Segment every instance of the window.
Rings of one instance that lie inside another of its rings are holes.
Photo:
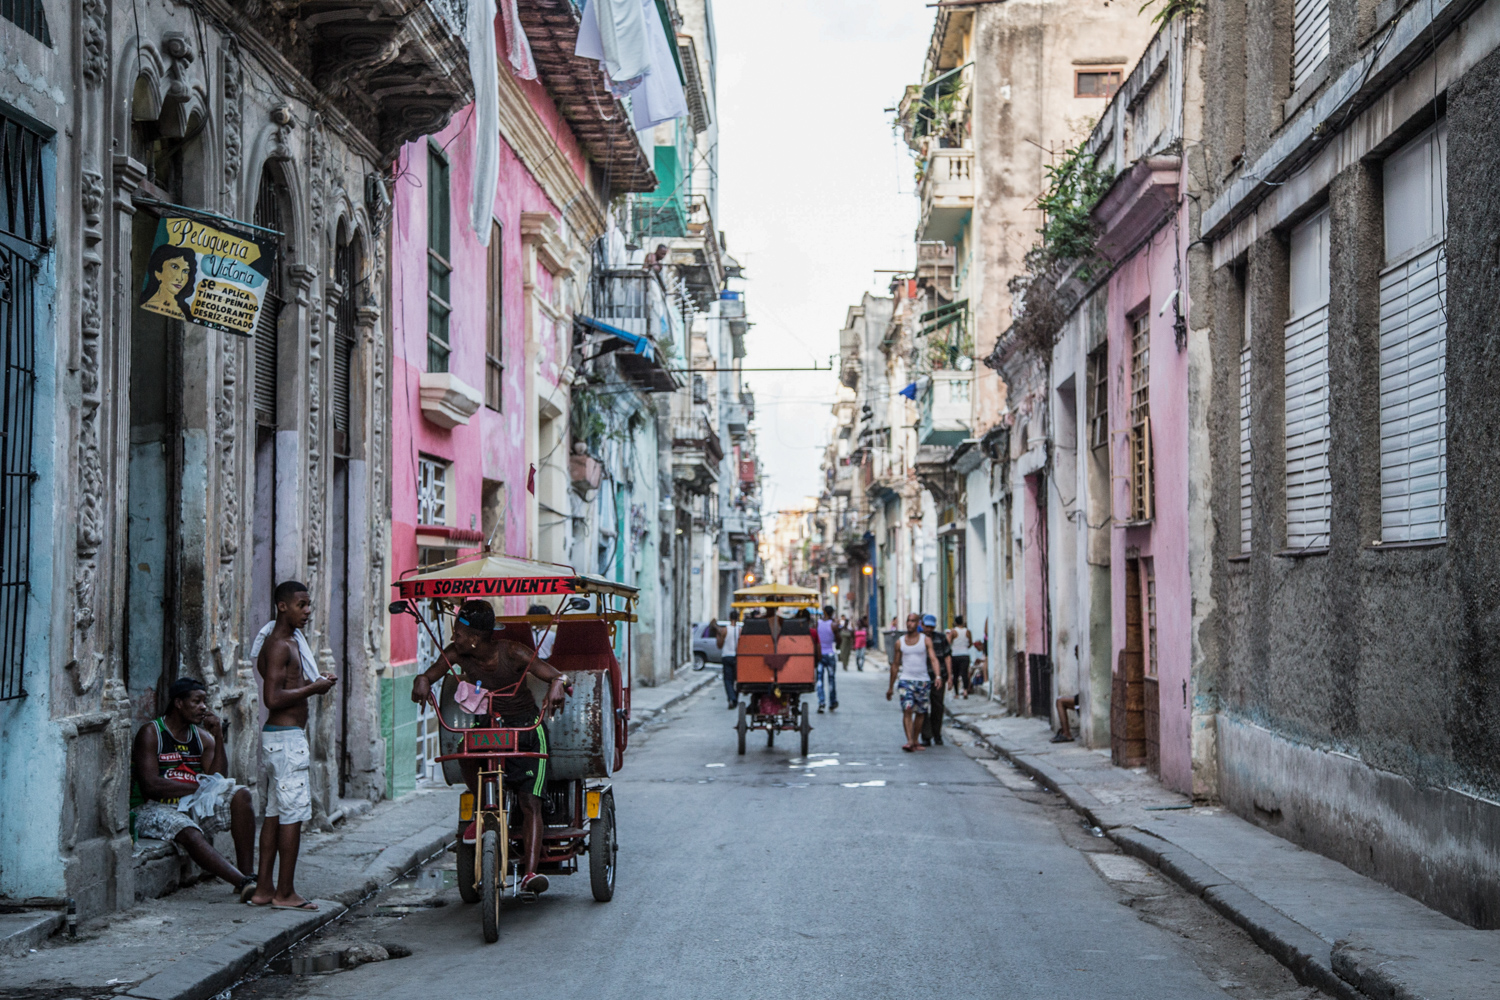
[[[1327,59],[1330,49],[1329,26],[1329,0],[1295,0],[1293,35],[1293,47],[1292,88],[1294,92],[1310,79],[1314,73]]]
[[[1390,156],[1384,164],[1385,267],[1380,276],[1380,375],[1381,533],[1383,541],[1419,541],[1446,537],[1446,260],[1445,256],[1447,127],[1445,119]]]
[[[333,408],[334,452],[336,456],[347,457],[350,452],[350,431],[352,411],[351,380],[357,337],[356,306],[356,288],[357,276],[355,247],[352,242],[340,245],[336,250],[335,265],[337,280],[342,289],[337,311],[333,346]]]
[[[25,697],[24,677],[31,549],[30,524],[34,472],[32,462],[35,373],[36,308],[38,264],[52,238],[44,169],[47,139],[23,125],[0,116],[0,213],[0,231],[10,238],[0,242],[0,374],[4,405],[0,418],[0,702]]]
[[[1242,348],[1240,354],[1239,418],[1240,440],[1240,553],[1250,553],[1252,543],[1253,457],[1251,441],[1251,301],[1249,281],[1246,273],[1241,284],[1243,297]]]
[[[428,261],[429,265],[428,372],[448,372],[450,349],[449,333],[451,261],[450,250],[451,209],[449,187],[449,166],[437,148],[428,146]]]
[[[261,426],[275,427],[277,423],[279,315],[284,302],[282,274],[279,264],[272,267],[264,294],[264,302],[254,333],[254,370],[253,399],[256,423]],[[253,221],[258,226],[281,233],[285,232],[283,206],[287,192],[270,165],[262,169]]]
[[[487,407],[498,412],[503,409],[504,336],[503,317],[503,251],[502,228],[498,223],[492,222],[488,254],[486,365],[485,399]]]
[[[1103,69],[1075,70],[1075,98],[1111,98],[1119,89],[1122,78],[1122,70],[1117,68]]]
[[[1284,377],[1285,381],[1285,434],[1287,547],[1297,549],[1327,546],[1329,540],[1331,501],[1328,455],[1329,443],[1328,314],[1329,284],[1328,209],[1324,209],[1295,228],[1291,234],[1289,319],[1285,327]]]
[[[1131,396],[1130,407],[1131,436],[1130,440],[1132,473],[1131,486],[1131,520],[1138,522],[1150,521],[1153,515],[1152,464],[1150,435],[1149,364],[1150,311],[1148,307],[1131,319],[1132,342]]]
[[[1086,399],[1089,445],[1094,450],[1108,445],[1108,387],[1107,372],[1108,360],[1107,343],[1090,352],[1087,359],[1087,395]]]
[[[418,523],[426,525],[442,525],[447,523],[446,495],[448,463],[422,456],[418,462]]]
[[[52,43],[42,0],[0,0],[0,16],[14,23],[44,44],[51,47]]]

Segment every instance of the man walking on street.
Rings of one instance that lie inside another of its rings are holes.
[[[934,654],[934,666],[929,710],[922,731],[922,745],[929,746],[934,742],[939,745],[943,744],[941,729],[944,713],[944,696],[951,672],[950,647],[946,635],[937,630],[937,618],[929,614],[922,617],[921,622]]]
[[[737,643],[741,632],[740,613],[738,609],[732,609],[729,613],[728,625],[717,627],[717,645],[721,651],[722,677],[728,701],[728,708],[732,710],[738,706],[738,698],[736,686],[737,676]]]
[[[825,705],[825,683],[827,690],[827,708],[830,713],[838,707],[836,688],[836,662],[835,653],[837,646],[838,630],[833,620],[834,608],[829,604],[823,608],[822,619],[812,628],[817,658],[817,681],[818,713],[823,714]]]
[[[310,752],[305,730],[309,715],[308,698],[332,690],[337,678],[317,671],[311,650],[301,630],[311,616],[310,596],[304,584],[288,580],[275,589],[276,620],[257,639],[258,648],[251,649],[264,684],[262,700],[269,713],[261,734],[262,765],[265,778],[264,817],[260,841],[260,863],[256,889],[249,902],[283,909],[318,910],[318,906],[297,894],[294,884],[302,824],[312,818],[309,772]],[[279,877],[273,886],[273,870],[279,858]]]
[[[907,741],[902,748],[905,752],[914,752],[923,748],[918,742],[929,707],[929,701],[933,686],[930,678],[938,666],[931,639],[920,631],[918,614],[912,613],[908,615],[906,633],[898,637],[895,646],[896,651],[890,662],[890,679],[886,696],[888,702],[899,685],[901,706],[903,711],[903,726]]]
[[[838,627],[838,657],[842,668],[846,673],[849,668],[849,662],[853,649],[853,632],[850,628],[847,616],[840,619]]]

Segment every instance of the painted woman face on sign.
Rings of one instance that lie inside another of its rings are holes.
[[[143,309],[175,319],[188,320],[193,319],[188,300],[192,296],[196,274],[196,254],[182,247],[163,245],[154,250],[148,263],[146,285],[141,294],[140,305]]]

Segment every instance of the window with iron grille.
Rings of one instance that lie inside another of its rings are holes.
[[[1159,672],[1158,651],[1157,604],[1156,582],[1154,575],[1154,558],[1142,559],[1145,578],[1144,598],[1147,633],[1147,656],[1145,666],[1145,677],[1157,677]]]
[[[418,461],[418,523],[426,525],[443,525],[447,523],[446,499],[447,475],[447,463],[440,460],[423,457]]]
[[[450,280],[452,269],[450,258],[450,233],[451,213],[448,164],[436,147],[428,147],[428,260],[429,264],[428,311],[428,372],[448,372],[450,352],[449,321],[451,310]]]
[[[336,279],[343,291],[338,307],[333,348],[333,412],[334,448],[336,456],[347,457],[350,451],[351,404],[351,373],[357,341],[356,305],[357,281],[355,248],[352,242],[338,246],[335,259]]]
[[[1245,554],[1251,552],[1252,538],[1253,460],[1251,425],[1251,378],[1252,364],[1251,341],[1251,297],[1247,274],[1243,274],[1241,287],[1243,296],[1242,345],[1240,356],[1239,415],[1240,449],[1240,553]]]
[[[0,0],[0,16],[16,24],[44,44],[51,47],[52,43],[42,0]]]
[[[1131,320],[1132,336],[1131,346],[1132,351],[1130,414],[1131,484],[1131,520],[1139,522],[1153,519],[1153,498],[1151,436],[1149,394],[1149,358],[1150,312],[1148,307]]]
[[[493,221],[488,252],[487,320],[486,357],[486,404],[491,410],[499,411],[503,409],[504,338],[503,315],[503,234],[501,226]]]
[[[0,701],[25,697],[24,681],[30,560],[30,518],[33,480],[32,454],[35,372],[36,305],[38,261],[47,251],[51,236],[43,164],[48,139],[19,122],[0,115],[0,230],[8,239],[0,240],[0,350],[3,354],[0,393],[0,535]]]
[[[1088,394],[1086,400],[1090,447],[1094,449],[1105,447],[1108,443],[1108,387],[1107,372],[1108,360],[1107,343],[1090,352],[1087,359],[1087,376]]]
[[[253,393],[256,422],[261,425],[273,427],[277,424],[279,315],[284,302],[281,268],[278,262],[271,270],[264,297],[264,302],[254,334],[254,372]],[[287,192],[270,166],[262,169],[253,221],[256,225],[281,233],[285,232],[282,205]]]

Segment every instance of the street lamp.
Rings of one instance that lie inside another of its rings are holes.
[[[862,574],[867,577],[873,575],[873,566],[870,564],[864,564],[861,570]]]
[[[839,588],[837,584],[831,586],[831,593],[835,595],[839,593]]]
[[[744,573],[744,582],[747,586],[753,584],[756,578],[754,574],[750,572]]]

